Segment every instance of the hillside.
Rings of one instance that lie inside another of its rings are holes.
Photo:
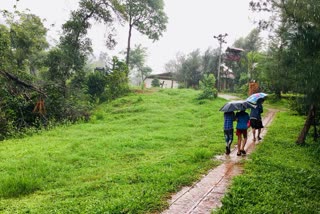
[[[166,199],[182,186],[190,184],[217,163],[211,159],[216,155],[224,152],[224,148],[222,128],[222,113],[218,111],[224,102],[221,98],[214,101],[200,101],[195,99],[199,92],[191,90],[161,90],[157,92],[148,92],[141,94],[134,94],[100,106],[96,111],[90,122],[56,128],[36,135],[18,139],[4,141],[0,145],[0,166],[1,170],[0,183],[0,211],[11,213],[23,212],[40,213],[88,213],[106,212],[115,213],[140,213],[153,212],[164,209],[167,205]]]

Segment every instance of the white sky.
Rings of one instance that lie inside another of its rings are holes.
[[[135,31],[132,38],[132,47],[136,44],[140,44],[148,49],[148,54],[147,65],[153,69],[153,73],[160,73],[164,72],[164,66],[169,60],[174,59],[178,52],[187,54],[194,50],[199,49],[204,52],[208,47],[217,48],[219,45],[217,40],[212,37],[215,35],[229,33],[226,38],[227,44],[224,44],[223,49],[232,45],[235,40],[241,37],[245,37],[255,26],[252,21],[258,17],[249,10],[249,4],[250,0],[164,0],[165,4],[165,11],[169,19],[167,30],[160,39],[154,43]],[[68,18],[71,10],[76,9],[78,0],[20,0],[18,3],[18,10],[23,10],[27,8],[33,13],[46,20],[45,25],[49,28],[48,37],[51,43],[58,37],[61,26]],[[93,42],[94,53],[98,56],[101,51],[106,52],[111,56],[116,55],[126,48],[127,34],[127,27],[119,27],[117,40],[118,44],[113,51],[108,50],[104,44],[104,37],[105,27],[101,25],[96,25],[90,31],[89,35]],[[0,9],[5,9],[12,11],[15,0],[0,0]],[[53,23],[56,27],[48,27]]]

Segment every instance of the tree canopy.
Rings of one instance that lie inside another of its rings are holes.
[[[164,4],[163,0],[124,0],[125,10],[126,12],[125,17],[127,21],[128,25],[128,33],[127,50],[126,55],[127,53],[126,61],[129,65],[130,57],[131,42],[132,32],[133,28],[142,34],[146,36],[154,41],[159,40],[163,33],[166,29],[166,26],[168,19],[164,11]]]
[[[320,64],[319,58],[320,54],[319,48],[320,44],[319,38],[320,26],[320,19],[318,15],[320,11],[319,2],[314,0],[305,0],[297,1],[293,0],[285,1],[276,0],[268,1],[269,0],[251,1],[251,8],[256,11],[273,11],[277,17],[260,23],[268,23],[261,26],[264,27],[272,27],[276,35],[273,40],[272,56],[276,57],[275,61],[278,60],[278,72],[282,73],[290,79],[291,90],[306,95],[307,103],[311,104],[319,101],[320,88],[318,83],[319,79],[318,73]]]

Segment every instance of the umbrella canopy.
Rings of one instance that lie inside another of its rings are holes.
[[[257,102],[258,100],[266,97],[268,95],[265,93],[260,92],[262,93],[257,93],[253,94],[246,99],[246,101],[253,104],[257,104]]]
[[[230,112],[238,110],[244,110],[248,108],[254,108],[255,106],[243,100],[236,100],[238,101],[233,101],[226,103],[222,108],[221,106],[220,111],[225,112]]]

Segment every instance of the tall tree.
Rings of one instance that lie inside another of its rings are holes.
[[[41,19],[37,16],[33,14],[21,12],[16,11],[15,13],[4,12],[5,18],[6,16],[6,21],[10,28],[10,34],[12,53],[17,66],[19,70],[24,70],[28,68],[31,74],[35,75],[35,71],[38,63],[38,58],[43,58],[41,56],[46,48],[48,48],[48,43],[46,40],[46,36],[47,30],[44,26]]]
[[[260,31],[258,28],[254,28],[246,37],[242,37],[238,39],[233,43],[233,47],[240,48],[244,50],[244,52],[240,55],[242,56],[240,61],[236,62],[227,62],[226,64],[230,67],[231,67],[235,75],[235,83],[240,87],[248,83],[249,80],[257,80],[257,75],[258,77],[257,70],[258,62],[257,60],[261,54],[259,52],[261,51],[262,43],[262,39],[260,36]]]
[[[1,111],[0,116],[0,137],[1,139],[14,131],[21,130],[32,124],[36,124],[36,118],[32,112],[36,98],[40,95],[46,95],[36,86],[37,77],[33,75],[30,75],[31,68],[36,68],[36,64],[35,61],[39,59],[39,55],[47,46],[46,36],[46,31],[40,18],[33,14],[21,12],[10,13],[7,11],[1,11],[4,16],[5,25],[0,25],[0,81],[1,85],[0,94],[1,98],[0,103],[0,107]]]
[[[203,73],[208,74],[214,74],[215,76],[216,79],[217,77],[217,69],[216,69],[218,64],[219,56],[219,49],[214,49],[208,48],[204,53],[202,57],[203,69]]]
[[[80,116],[84,114],[88,106],[84,105],[85,101],[87,99],[84,88],[86,90],[85,84],[86,80],[84,71],[86,62],[88,57],[92,52],[91,41],[88,37],[87,34],[93,22],[99,22],[105,24],[108,28],[112,28],[113,24],[123,11],[123,6],[121,6],[118,0],[80,0],[78,9],[71,12],[70,19],[62,26],[63,32],[58,46],[49,51],[47,62],[49,69],[47,74],[48,80],[47,90],[50,91],[50,105],[56,107],[49,110],[55,113],[55,118],[61,119],[68,118],[73,121]],[[111,34],[107,37],[110,39]]]
[[[295,80],[293,86],[294,86],[294,90],[304,94],[308,97],[308,103],[314,102],[319,99],[318,83],[318,71],[320,68],[319,60],[320,54],[319,48],[320,44],[319,38],[320,26],[320,19],[318,15],[320,11],[319,2],[314,0],[306,0],[296,1],[292,0],[286,1],[275,0],[271,1],[263,0],[258,1],[252,1],[251,4],[252,9],[259,11],[263,10],[270,11],[277,11],[279,24],[278,22],[275,31],[276,35],[280,38],[280,42],[278,42],[278,48],[283,60],[281,66],[287,69],[281,69],[287,73],[289,69],[292,73]]]
[[[181,53],[177,53],[175,57],[175,59],[172,59],[168,61],[165,65],[165,71],[168,72],[175,74],[175,75],[179,73],[179,71],[181,68],[182,63],[184,62],[186,57],[185,55]]]
[[[128,23],[128,34],[126,58],[126,62],[129,66],[130,62],[130,55],[132,32],[133,28],[142,34],[146,35],[150,39],[154,41],[158,40],[162,35],[163,31],[165,31],[168,18],[167,17],[164,11],[164,4],[163,0],[125,0],[126,10],[126,16]]]
[[[10,33],[9,29],[5,26],[4,25],[0,25],[0,70],[8,70],[8,69],[13,67],[13,63],[14,64],[12,59],[14,58],[13,55],[11,47]]]
[[[260,31],[258,28],[254,28],[245,38],[242,37],[238,39],[234,42],[233,46],[237,48],[241,48],[245,50],[245,52],[256,51],[254,52],[260,51],[263,43],[262,39],[260,35]]]
[[[179,82],[183,83],[185,87],[190,88],[188,87],[198,88],[199,84],[199,82],[201,79],[203,74],[203,70],[202,57],[198,48],[197,50],[193,51],[182,61],[181,66],[179,70],[177,75],[178,79]]]
[[[208,48],[203,55],[201,54],[199,49],[193,51],[187,55],[180,53],[177,54],[175,58],[166,63],[165,68],[166,72],[171,72],[177,81],[179,82],[180,86],[186,87],[190,87],[199,88],[199,81],[210,74],[217,75],[215,72],[218,63],[219,51],[218,49],[212,49]]]
[[[101,22],[111,27],[116,17],[120,17],[120,15],[123,11],[123,8],[117,0],[80,0],[79,5],[79,9],[72,11],[70,19],[62,26],[63,34],[60,39],[60,43],[57,48],[54,49],[50,52],[48,61],[49,71],[49,76],[51,81],[58,83],[59,86],[64,89],[63,96],[67,95],[66,81],[74,75],[82,75],[83,68],[87,59],[88,54],[92,52],[91,41],[87,36],[88,31],[91,26],[91,21]]]
[[[87,36],[88,31],[91,26],[91,21],[102,22],[108,26],[112,26],[115,18],[122,12],[122,8],[118,1],[108,0],[80,0],[79,5],[79,9],[75,11],[72,11],[70,20],[69,20],[62,26],[63,30],[63,35],[60,39],[60,46],[69,56],[70,60],[70,69],[77,70],[82,68],[84,64],[87,54],[92,52],[91,44],[91,40]]]
[[[290,72],[293,80],[292,89],[293,90],[306,96],[302,103],[310,106],[309,116],[314,115],[316,107],[320,105],[320,88],[318,83],[319,81],[320,59],[320,16],[319,18],[320,8],[319,1],[315,0],[302,0],[298,1],[294,0],[289,0],[285,1],[281,0],[260,0],[251,2],[251,8],[256,11],[275,11],[277,16],[277,23],[264,21],[263,23],[268,23],[262,27],[275,26],[279,37],[281,38],[281,46],[279,46],[282,59],[286,59],[280,64],[283,69],[279,69],[279,72]],[[304,128],[298,140],[301,144],[304,140],[307,132],[310,126],[310,118],[308,117]]]
[[[141,46],[142,45],[136,45],[134,49],[132,51],[130,55],[130,62],[129,66],[132,71],[136,72],[136,76],[141,79],[141,85],[143,88],[145,79],[152,71],[153,70],[149,67],[145,65],[145,63],[147,55],[147,50],[146,48]]]

